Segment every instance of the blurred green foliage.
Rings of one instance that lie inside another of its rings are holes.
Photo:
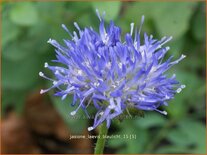
[[[125,140],[127,139],[112,139],[107,142],[107,147],[114,149],[114,153],[206,153],[206,143],[205,139],[206,135],[205,128],[205,94],[206,90],[205,81],[205,52],[206,48],[205,43],[206,36],[205,13],[205,2],[101,2],[20,2],[16,3],[12,2],[4,2],[2,6],[2,100],[2,112],[4,113],[8,107],[12,107],[21,113],[27,96],[32,92],[48,87],[47,81],[39,78],[38,73],[43,70],[43,64],[55,58],[54,49],[46,43],[49,38],[53,38],[61,42],[63,38],[69,38],[68,34],[60,27],[63,22],[70,30],[74,30],[73,22],[78,22],[80,27],[91,26],[98,30],[98,19],[95,12],[96,7],[101,11],[106,11],[106,21],[113,19],[117,25],[119,25],[124,33],[129,31],[131,22],[135,22],[138,26],[142,15],[145,15],[145,22],[142,30],[159,38],[166,35],[175,37],[169,44],[171,48],[169,55],[174,55],[177,59],[182,53],[188,57],[170,71],[177,74],[178,80],[187,86],[182,93],[176,95],[174,100],[172,100],[166,108],[169,114],[168,116],[163,116],[154,112],[146,112],[145,117],[131,120],[126,120],[119,124],[113,123],[109,133],[122,134],[137,134],[137,139]],[[86,119],[82,120],[76,120],[70,119],[69,114],[72,109],[70,106],[71,98],[67,98],[62,104],[60,99],[50,95],[51,99],[68,126],[75,132],[79,132],[88,126],[89,122]]]

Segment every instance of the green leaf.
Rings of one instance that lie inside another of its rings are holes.
[[[205,125],[201,123],[197,120],[189,119],[186,118],[178,122],[178,126],[170,131],[167,137],[167,139],[171,141],[176,147],[191,148],[188,152],[184,152],[187,153],[197,153],[195,154],[201,153],[205,154],[206,152],[206,140],[205,142],[206,132]],[[183,152],[166,152],[169,153],[185,153]],[[195,147],[190,147],[193,146]],[[159,153],[161,153],[160,151]]]
[[[101,16],[104,11],[106,12],[105,20],[108,21],[116,19],[118,17],[121,7],[121,1],[113,1],[109,2],[91,2],[94,9],[94,10],[98,9]]]
[[[121,20],[118,20],[118,23],[123,26],[123,30],[125,33],[130,31],[130,23],[135,23],[139,28],[141,20],[141,19],[144,14],[145,17],[144,24],[142,28],[142,32],[154,33],[152,34],[155,35],[154,27],[153,26],[152,19],[151,10],[153,10],[153,8],[157,8],[156,4],[152,3],[154,2],[147,3],[149,2],[133,2],[133,3],[126,5],[126,7],[124,13],[121,17]]]
[[[4,116],[4,112],[5,113],[7,108],[10,107],[14,108],[14,110],[18,113],[22,113],[24,108],[25,98],[26,100],[26,94],[29,93],[25,90],[19,90],[11,89],[13,90],[8,89],[4,89],[2,95],[2,111]]]
[[[67,10],[74,13],[79,13],[83,11],[83,10],[90,9],[91,11],[91,3],[90,2],[78,1],[73,1],[75,2],[71,3],[66,2]],[[90,12],[85,13],[87,14]]]
[[[146,111],[145,116],[146,117],[142,118],[141,117],[136,120],[135,123],[138,127],[147,129],[148,128],[156,126],[163,126],[161,125],[165,124],[166,120],[161,114],[157,113],[147,113]]]
[[[77,107],[72,107],[71,105],[73,98],[72,96],[68,96],[65,100],[62,100],[58,97],[54,97],[54,96],[50,94],[50,96],[52,100],[54,105],[58,111],[60,115],[61,115],[68,127],[71,131],[71,132],[75,134],[79,134],[83,133],[83,132],[87,127],[87,120],[88,120],[86,116],[85,115],[81,110],[81,109],[77,112],[75,116],[71,116],[70,113],[70,112],[74,111]]]
[[[125,141],[116,139],[117,138],[111,138],[113,139],[109,139],[107,142],[107,146],[114,147],[112,148],[117,148],[123,146],[125,143]],[[121,133],[117,133],[115,134],[119,134]]]
[[[34,5],[34,3],[28,2],[19,2],[15,4],[14,3],[12,9],[10,13],[10,17],[11,21],[15,23],[16,24],[23,26],[31,26],[37,23],[38,21],[38,13]]]
[[[49,23],[49,26],[53,26],[52,25],[60,23],[59,27],[60,26],[61,28],[61,24],[64,23],[64,20],[71,17],[71,15],[70,14],[64,17],[64,14],[66,11],[67,10],[65,6],[65,2],[57,2],[53,3],[49,2],[45,2],[43,3],[39,1],[40,2],[36,2],[36,8],[38,11],[38,13],[42,16],[39,16],[39,18],[40,22],[41,22],[48,25]]]
[[[177,118],[185,117],[186,114],[189,108],[190,108],[189,103],[196,103],[198,99],[195,97],[198,95],[197,91],[195,93],[195,89],[196,90],[198,90],[201,85],[202,87],[202,82],[200,78],[194,73],[188,72],[184,70],[175,70],[176,68],[176,66],[173,70],[172,68],[171,71],[172,73],[176,73],[177,79],[179,82],[186,85],[186,88],[182,90],[182,92],[178,94],[176,94],[174,99],[170,101],[169,102],[169,106],[167,107],[166,108],[169,113],[172,117]],[[188,58],[185,59],[187,60],[183,60],[183,61],[187,61]],[[194,95],[192,95],[192,92],[194,92]],[[201,105],[196,105],[199,106]]]
[[[4,88],[13,89],[25,89],[30,87],[35,83],[36,83],[39,78],[38,74],[40,69],[39,67],[40,63],[39,59],[35,56],[31,57],[33,58],[24,59],[20,61],[13,61],[6,59],[3,56],[2,61],[2,85]]]
[[[173,143],[176,145],[183,146],[187,146],[191,144],[194,144],[194,140],[193,142],[191,138],[189,138],[188,134],[187,134],[182,130],[180,128],[176,129],[178,128],[174,129],[171,131],[169,131],[169,133],[167,137],[167,139],[168,139]]]
[[[186,108],[185,100],[186,102],[186,98],[182,95],[184,94],[176,94],[175,98],[173,100],[169,101],[169,106],[167,107],[166,108],[170,116],[174,118],[180,118],[185,117],[186,114],[189,107],[188,105]],[[182,93],[186,90],[182,90],[184,91],[180,93]]]
[[[130,22],[137,22],[138,19],[138,25],[139,25],[141,17],[143,14],[145,16],[145,20],[143,28],[143,32],[148,32],[154,34],[152,35],[157,35],[157,32],[161,37],[166,36],[172,36],[176,39],[182,36],[188,29],[191,16],[193,14],[194,8],[196,4],[195,2],[183,2],[179,3],[173,2],[136,2],[126,7],[125,15],[124,13],[122,20],[126,21],[129,25]],[[157,31],[153,31],[155,27]]]
[[[15,40],[20,33],[20,32],[19,28],[14,25],[14,24],[9,21],[7,20],[9,19],[3,18],[2,23],[2,47],[4,48],[6,44],[7,44],[11,41]]]
[[[183,37],[175,38],[177,39],[173,39],[166,45],[170,47],[170,49],[169,53],[166,54],[170,55],[169,54],[174,56],[175,58],[179,58],[182,53],[180,52],[183,52],[183,48],[185,44],[185,37],[181,36]]]
[[[48,27],[49,26],[42,22],[37,25],[39,26],[31,27],[28,31],[27,38],[29,39],[22,41],[25,47],[28,53],[34,53],[32,52],[39,54],[43,54],[47,52],[49,53],[51,52],[48,52],[49,47],[51,47],[51,45],[47,43],[47,42],[51,36],[49,31],[45,31]],[[58,26],[57,29],[61,27],[59,26]],[[32,37],[32,42],[31,40]],[[27,50],[26,48],[27,46]],[[53,51],[52,49],[51,51]],[[55,57],[55,54],[54,55]]]
[[[95,30],[98,26],[97,23],[96,22],[97,20],[95,16],[93,15],[95,14],[89,13],[85,14],[84,14],[79,17],[78,16],[77,22],[81,28],[81,26],[84,27],[88,27],[89,26],[94,27]],[[97,26],[95,26],[96,24]]]
[[[120,130],[121,131],[116,132],[116,134],[121,135],[122,138],[118,139],[109,139],[109,142],[110,146],[118,148],[118,154],[135,153],[142,153],[144,148],[144,147],[149,139],[149,136],[146,129],[142,129],[136,126],[135,127],[134,120],[124,120],[123,122],[119,124]],[[133,138],[130,139],[130,135],[136,135],[136,137],[135,139]],[[125,139],[124,137],[125,135]]]
[[[156,2],[155,6],[159,7],[157,8],[154,7],[152,11],[151,9],[150,11],[152,14],[155,25],[157,29],[161,36],[172,36],[175,38],[177,38],[183,35],[188,29],[191,16],[192,15],[195,8],[196,4],[195,2],[182,2],[178,3],[174,2]]]
[[[12,60],[19,61],[23,59],[31,54],[32,54],[32,53],[29,47],[28,48],[29,44],[27,44],[20,42],[21,43],[15,42],[13,42],[11,43],[4,48],[3,48],[2,52],[2,56],[6,58],[7,59]],[[30,47],[32,47],[31,45]]]
[[[192,142],[193,140],[196,145],[196,149],[195,147],[194,153],[200,153],[205,154],[206,152],[206,130],[205,125],[200,122],[199,122],[196,120],[188,119],[186,119],[182,121],[179,124],[179,125],[182,131],[186,133],[186,134]]]
[[[69,38],[68,34],[67,33],[63,28],[62,30],[61,24],[54,24],[54,25],[50,27],[51,38],[53,38],[59,42],[60,43],[64,43],[62,42],[63,38]]]
[[[28,58],[33,54],[41,54],[48,51],[49,43],[48,45],[47,41],[50,35],[48,34],[50,33],[49,31],[45,31],[45,29],[47,29],[46,25],[45,25],[41,23],[37,26],[26,29],[24,29],[24,31],[21,32],[20,37],[14,40],[14,39],[9,43],[4,46],[2,52],[2,56],[7,59],[14,61],[19,61],[23,59]],[[25,32],[25,31],[26,30],[28,31]]]
[[[194,36],[197,40],[202,41],[202,40],[205,41],[206,33],[206,22],[204,22],[205,20],[205,5],[204,3],[200,3],[203,5],[200,7],[199,7],[197,12],[196,13],[195,17],[193,18],[192,27],[192,32]]]
[[[171,154],[169,153],[177,154],[192,153],[192,152],[189,148],[180,146],[172,145],[173,146],[168,146],[162,147],[156,151],[156,153],[163,154]]]

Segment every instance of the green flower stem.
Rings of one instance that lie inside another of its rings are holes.
[[[94,154],[103,154],[105,144],[106,138],[103,138],[103,136],[107,135],[108,131],[108,128],[106,126],[106,122],[105,122],[101,124],[99,130],[99,139],[98,137],[95,149]]]

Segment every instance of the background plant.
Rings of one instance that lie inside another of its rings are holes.
[[[186,85],[185,89],[181,94],[177,94],[174,100],[172,100],[167,108],[169,115],[165,116],[151,112],[146,112],[144,119],[140,118],[135,120],[126,120],[119,124],[113,124],[108,134],[116,133],[123,134],[128,133],[137,135],[137,139],[129,140],[119,140],[113,139],[107,142],[107,147],[113,149],[115,153],[205,153],[206,149],[205,138],[205,95],[206,91],[205,80],[205,65],[206,59],[205,52],[206,48],[205,43],[206,36],[205,23],[205,2],[106,2],[102,3],[96,2],[20,2],[16,3],[12,2],[4,2],[2,5],[2,95],[2,115],[6,114],[6,110],[11,107],[21,114],[26,99],[29,94],[35,91],[39,91],[42,87],[47,85],[46,81],[38,77],[38,72],[43,69],[42,64],[54,58],[53,48],[46,43],[49,38],[54,38],[61,42],[63,38],[69,37],[60,26],[63,22],[71,31],[75,29],[73,25],[74,21],[78,22],[81,27],[92,26],[98,29],[98,20],[95,14],[95,8],[99,8],[100,12],[104,10],[107,12],[106,21],[113,19],[117,25],[119,25],[124,33],[129,31],[130,23],[136,21],[138,25],[142,15],[144,15],[146,20],[144,24],[143,31],[154,34],[157,39],[165,35],[172,35],[173,39],[169,45],[171,49],[169,53],[173,55],[177,59],[182,53],[188,56],[180,65],[174,67],[178,80]],[[68,99],[62,104],[60,100],[51,95],[49,97],[57,110],[73,132],[80,132],[87,127],[88,119],[79,120],[79,131],[76,126],[77,120],[70,119],[69,112],[72,111],[69,105],[72,99]]]

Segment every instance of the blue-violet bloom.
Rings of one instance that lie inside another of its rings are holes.
[[[157,111],[165,115],[168,112],[159,110],[158,108],[163,105],[167,106],[167,101],[173,99],[175,94],[180,92],[186,86],[180,84],[176,79],[176,75],[175,74],[168,78],[165,74],[171,67],[183,59],[186,55],[181,55],[181,58],[171,62],[172,56],[164,62],[163,59],[166,53],[171,48],[163,46],[173,38],[171,37],[164,37],[160,40],[154,39],[152,35],[148,36],[145,32],[143,42],[140,39],[140,32],[144,19],[143,15],[140,28],[134,32],[134,23],[131,23],[131,31],[125,35],[125,40],[121,41],[121,29],[112,22],[105,29],[104,22],[105,12],[101,17],[97,10],[97,15],[100,21],[99,29],[99,33],[95,31],[92,27],[88,27],[81,29],[75,21],[74,25],[77,29],[78,35],[74,30],[73,35],[63,24],[62,26],[68,33],[72,40],[64,39],[64,46],[60,44],[56,41],[50,38],[48,42],[56,48],[56,59],[52,61],[61,64],[61,66],[53,66],[45,63],[44,67],[52,71],[55,78],[53,79],[46,76],[41,72],[39,74],[40,76],[53,82],[53,85],[48,89],[39,91],[42,94],[54,88],[56,91],[55,95],[61,97],[63,101],[68,95],[72,94],[74,98],[72,105],[77,104],[77,108],[69,114],[75,115],[80,108],[84,110],[88,116],[87,109],[88,106],[94,106],[97,111],[94,120],[93,126],[89,127],[88,130],[92,130],[105,121],[106,121],[108,129],[112,119],[118,116],[129,108],[136,108],[140,110],[153,111]]]

